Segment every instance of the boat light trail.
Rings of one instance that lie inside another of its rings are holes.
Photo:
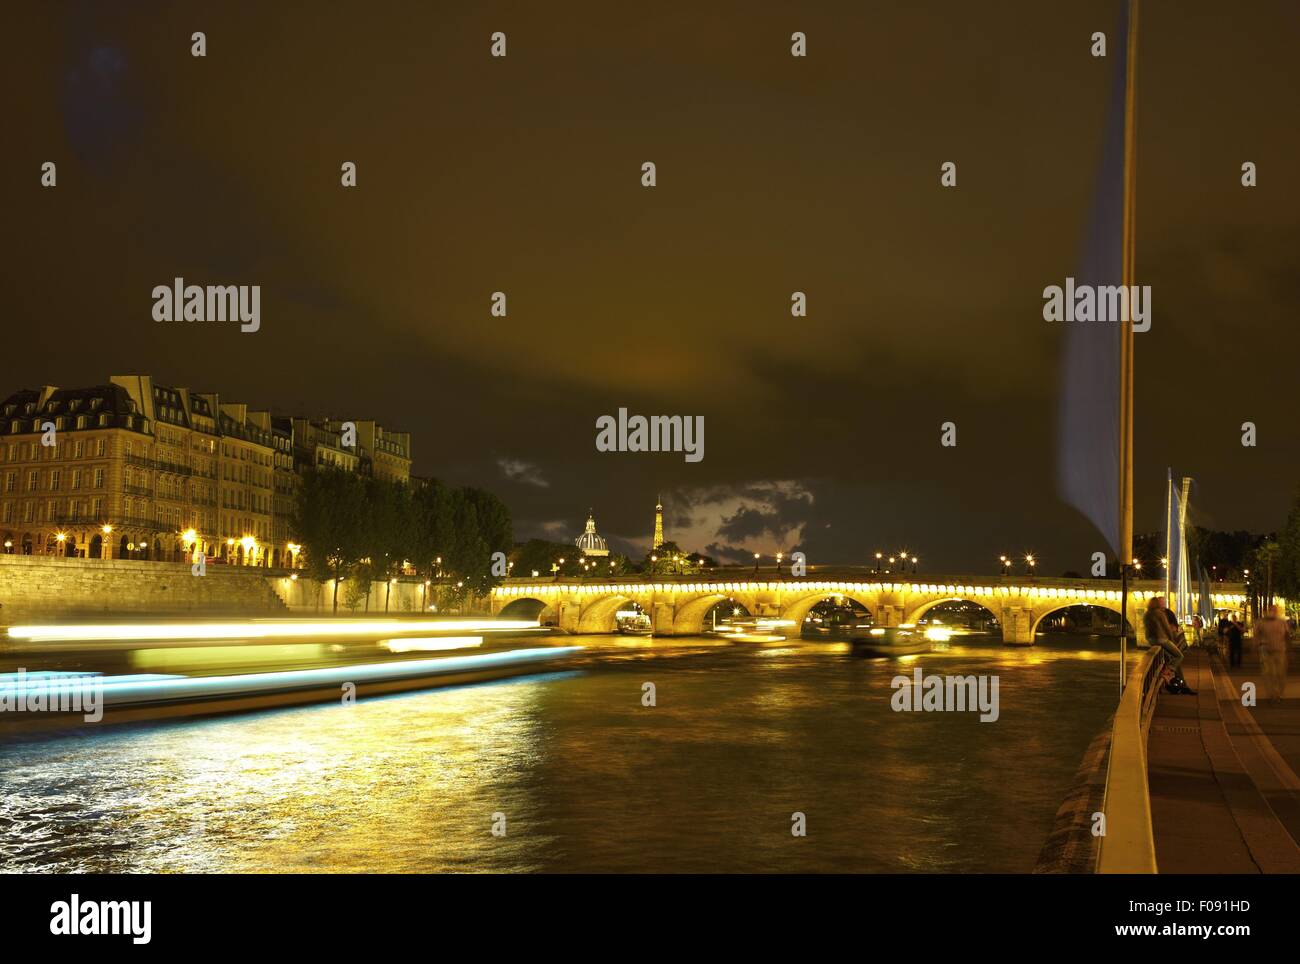
[[[379,645],[393,653],[429,651],[443,651],[479,647],[482,643],[482,636],[458,636],[456,637],[420,637],[392,638],[380,640]]]
[[[453,633],[536,630],[541,627],[537,620],[392,620],[252,621],[204,623],[182,622],[131,624],[103,624],[21,625],[9,627],[9,638],[40,642],[73,641],[83,642],[168,640],[173,641],[227,639],[275,639],[279,638],[393,636],[411,633]]]
[[[426,677],[435,677],[554,661],[581,651],[581,646],[535,648],[421,660],[407,660],[333,667],[223,676],[192,677],[146,680],[129,677],[106,677],[102,681],[105,706],[172,700],[201,699],[338,686],[347,683],[381,682]]]

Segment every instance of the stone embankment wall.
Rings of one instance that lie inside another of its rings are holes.
[[[0,554],[0,625],[75,619],[112,618],[134,614],[212,616],[327,616],[333,613],[332,586],[281,571],[208,564],[204,576],[195,576],[188,563],[151,562]],[[458,611],[439,604],[438,590],[415,578],[399,578],[395,583],[373,582],[368,596],[355,597],[345,580],[338,593],[339,616],[377,615],[410,616],[425,612],[452,613]],[[486,599],[459,608],[464,613],[486,613],[490,605]]]

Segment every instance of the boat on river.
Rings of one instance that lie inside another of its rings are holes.
[[[924,631],[914,625],[909,624],[892,627],[874,627],[864,634],[854,636],[850,642],[852,654],[860,656],[891,657],[911,655],[930,651],[931,641]]]

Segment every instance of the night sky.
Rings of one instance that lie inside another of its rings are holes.
[[[1103,538],[1056,494],[1057,388],[1063,328],[1042,320],[1042,289],[1075,272],[1097,165],[1112,63],[1089,56],[1092,31],[1116,32],[1119,3],[743,3],[24,4],[7,14],[3,167],[6,298],[0,396],[23,387],[93,385],[127,372],[289,414],[368,418],[413,434],[416,473],[493,488],[513,509],[517,537],[574,538],[590,506],[614,549],[644,552],[662,491],[670,539],[715,554],[803,548],[811,563],[864,562],[878,550],[911,549],[928,569],[996,573],[999,553],[1037,552],[1040,574],[1086,571]],[[1166,465],[1197,479],[1195,520],[1215,528],[1279,528],[1300,475],[1297,385],[1300,225],[1300,6],[1290,0],[1239,3],[1144,2],[1139,73],[1138,282],[1153,286],[1153,327],[1137,345],[1137,532],[1159,528]],[[150,290],[180,275],[193,284],[261,284],[262,327],[153,322]],[[704,415],[706,455],[597,453],[595,420],[622,407],[639,414]],[[939,164],[957,162],[958,187],[940,188]],[[807,292],[809,317],[790,317],[790,294]],[[941,422],[957,422],[958,447],[940,447]],[[489,57],[490,34],[507,33],[508,57]],[[58,187],[40,187],[40,164],[58,163]],[[809,56],[790,57],[790,34],[806,32]],[[1258,164],[1259,187],[1240,186],[1242,162]],[[340,186],[342,162],[358,164],[358,188]],[[508,294],[508,317],[489,316],[495,290]],[[1244,420],[1258,424],[1258,447],[1240,445]],[[207,33],[207,57],[192,58],[190,34]],[[642,162],[656,162],[658,186],[641,187]]]

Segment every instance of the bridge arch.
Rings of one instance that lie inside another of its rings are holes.
[[[997,602],[989,597],[980,598],[976,596],[951,595],[933,599],[921,604],[909,612],[904,622],[911,624],[917,623],[935,608],[946,603],[966,603],[977,606],[983,609],[996,619],[1000,617],[995,607]]]
[[[714,606],[722,602],[731,601],[751,613],[754,608],[753,604],[736,593],[708,592],[689,600],[678,604],[673,619],[673,635],[698,635],[704,632],[704,619]]]
[[[794,625],[791,629],[794,633],[799,631],[808,615],[814,607],[824,601],[837,599],[854,602],[874,615],[874,606],[869,597],[852,593],[835,590],[821,590],[784,603],[781,614],[783,620],[793,621]]]
[[[1035,638],[1040,631],[1043,622],[1051,616],[1064,610],[1079,607],[1088,607],[1107,610],[1121,617],[1121,608],[1118,602],[1105,598],[1082,598],[1084,599],[1063,600],[1035,614],[1031,630],[1031,640]],[[1133,618],[1135,614],[1131,603],[1129,615],[1128,630],[1132,634],[1134,623]]]
[[[624,594],[613,594],[594,599],[585,603],[580,614],[577,631],[584,634],[591,633],[613,633],[616,629],[616,613],[626,604],[634,601],[632,597]]]
[[[549,613],[553,619],[555,612],[554,607],[542,600],[532,597],[525,596],[514,599],[504,605],[498,613],[499,617],[511,619],[535,619],[545,625],[544,617]]]

